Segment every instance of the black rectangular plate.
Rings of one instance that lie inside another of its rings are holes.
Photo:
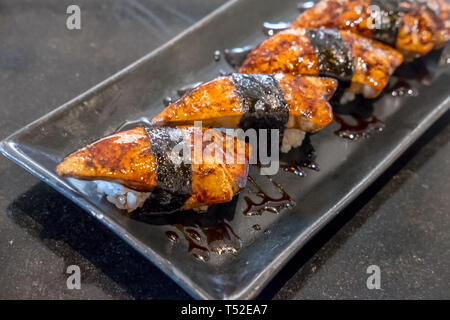
[[[261,26],[264,21],[289,21],[297,17],[297,0],[272,1],[242,0],[228,3],[162,47],[146,56],[92,89],[17,132],[2,142],[1,147],[4,154],[78,204],[108,227],[171,277],[196,298],[211,299],[249,299],[256,296],[276,273],[305,243],[375,179],[443,113],[448,110],[450,104],[449,87],[450,78],[447,72],[436,75],[432,85],[418,84],[419,96],[396,98],[386,95],[375,104],[375,115],[386,123],[384,131],[369,138],[352,142],[336,136],[337,123],[333,123],[310,139],[316,150],[320,172],[308,171],[306,177],[299,177],[283,171],[274,177],[295,201],[297,205],[278,214],[266,212],[259,216],[244,216],[246,190],[233,203],[215,206],[204,216],[183,213],[161,218],[137,219],[115,208],[93,192],[92,183],[59,178],[55,173],[55,166],[68,153],[96,139],[114,131],[123,121],[154,116],[163,109],[162,99],[183,85],[211,79],[218,75],[220,69],[230,71],[225,61],[214,62],[213,57],[214,50],[259,43],[264,37]],[[236,253],[212,254],[206,263],[193,257],[195,251],[187,252],[188,244],[173,224],[214,226],[225,220],[240,238],[242,247]],[[169,230],[177,232],[181,239],[173,244],[164,233]],[[260,225],[260,231],[253,228],[256,224]],[[270,184],[264,184],[270,193]]]

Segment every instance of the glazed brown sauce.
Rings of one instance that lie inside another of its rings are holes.
[[[287,193],[282,186],[274,181],[270,177],[269,179],[275,188],[281,193],[280,197],[276,198],[269,195],[257,184],[253,178],[249,176],[248,181],[256,188],[256,192],[253,193],[261,199],[258,201],[254,200],[248,196],[243,197],[248,207],[243,211],[243,214],[249,216],[260,215],[265,211],[276,214],[280,214],[281,210],[295,206],[295,202]]]
[[[362,137],[368,137],[378,132],[380,132],[384,129],[385,125],[381,120],[374,116],[372,116],[367,119],[360,117],[351,116],[353,124],[341,116],[336,114],[334,116],[335,121],[339,123],[342,126],[334,133],[339,136],[350,140],[355,141]]]
[[[242,246],[242,241],[229,224],[223,221],[221,221],[215,225],[202,227],[198,226],[192,227],[185,227],[180,224],[175,224],[174,226],[183,236],[187,240],[188,246],[188,251],[197,259],[203,261],[209,261],[211,253],[219,254],[232,253],[236,253]],[[172,242],[175,234],[178,240],[178,235],[172,231],[167,231],[166,234]]]
[[[168,237],[170,241],[175,243],[178,242],[179,238],[178,234],[176,232],[170,231],[166,231],[165,233],[167,237]]]

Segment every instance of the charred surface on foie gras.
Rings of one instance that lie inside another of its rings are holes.
[[[177,233],[173,231],[166,231],[165,234],[167,236],[170,241],[175,243],[179,241],[179,237]]]
[[[181,97],[186,94],[188,94],[194,90],[197,87],[201,85],[202,85],[203,82],[195,82],[186,85],[178,89],[177,92],[178,96]]]
[[[255,224],[251,227],[256,231],[260,231],[261,230],[261,226],[259,224]]]
[[[163,177],[158,178],[158,163],[156,154],[148,134],[159,129],[138,127],[134,129],[117,133],[104,138],[68,156],[57,168],[57,173],[62,176],[69,176],[85,180],[100,180],[116,182],[132,189],[144,192],[155,192],[161,185],[160,181]],[[213,129],[214,134],[209,141],[203,141],[202,150],[215,144],[214,150],[223,151],[222,158],[236,156],[234,163],[217,163],[214,152],[208,157],[204,157],[201,163],[192,163],[191,169],[192,177],[184,177],[178,181],[191,180],[191,192],[180,209],[184,210],[201,207],[207,205],[231,201],[233,197],[245,184],[248,171],[250,148],[247,144],[235,138],[225,140],[225,134]],[[175,130],[180,130],[184,141],[188,146],[187,150],[191,150],[191,160],[194,156],[194,127],[182,127]],[[154,208],[144,204],[144,208],[137,210],[153,213]],[[238,163],[237,158],[244,159],[245,163]],[[202,134],[208,129],[202,128]],[[180,192],[181,195],[185,196],[185,192]],[[164,170],[160,174],[164,174]]]
[[[232,254],[237,252],[242,246],[242,241],[238,233],[232,226],[238,200],[236,197],[233,201],[217,206],[210,207],[207,213],[203,214],[199,214],[192,211],[181,212],[177,212],[170,215],[148,215],[141,213],[133,214],[130,218],[152,225],[166,226],[165,235],[171,246],[182,248],[186,246],[187,252],[200,261],[206,262],[222,254]]]
[[[180,224],[173,225],[182,235],[188,244],[188,251],[197,259],[205,262],[209,260],[211,256],[211,253],[218,254],[236,253],[242,246],[242,242],[238,235],[234,231],[232,227],[226,221],[222,221],[213,226],[204,226],[186,227]]]
[[[298,11],[302,13],[303,12],[312,8],[315,4],[315,2],[313,1],[305,1],[307,2],[302,2],[298,3],[297,8]]]
[[[196,163],[194,151],[194,136],[196,128],[191,127],[185,131],[185,139],[191,147],[191,159],[194,159],[192,166],[193,175],[192,186],[193,193],[186,203],[184,208],[195,208],[197,204],[202,203],[206,205],[231,201],[233,197],[241,188],[245,187],[248,171],[250,152],[250,146],[244,142],[236,138],[227,139],[225,134],[216,130],[209,130],[208,133],[213,133],[209,140],[204,139],[207,128],[202,128],[203,143],[202,146],[203,157],[201,163]],[[218,146],[210,150],[216,150],[208,155],[203,151],[207,148],[211,148],[211,144]],[[214,153],[218,151],[222,153],[218,156]],[[218,163],[216,157],[223,160]],[[238,159],[246,160],[242,163]],[[228,159],[233,159],[233,161],[225,161]]]
[[[242,107],[239,96],[236,94],[234,85],[229,77],[220,77],[211,81],[204,83],[165,108],[161,113],[152,119],[152,123],[156,125],[180,125],[193,124],[194,121],[202,121],[202,126],[215,127],[230,127],[237,128],[242,114]]]
[[[283,31],[262,42],[256,49],[249,53],[239,72],[244,73],[273,73],[280,72],[318,76],[321,71],[319,64],[320,56],[318,52],[323,46],[314,46],[311,41],[309,29],[296,28]],[[342,39],[339,45],[346,48],[350,52],[354,68],[350,86],[347,90],[354,93],[361,93],[367,98],[375,98],[387,84],[390,76],[393,72],[403,61],[400,53],[393,49],[380,43],[346,31],[338,31]],[[326,68],[329,73],[336,72],[332,75],[339,80],[347,80],[342,75],[341,68]],[[339,65],[340,58],[333,65]],[[342,54],[337,54],[333,57],[340,57]],[[346,52],[343,48],[340,52]],[[321,31],[326,33],[331,31]]]
[[[298,129],[308,132],[314,132],[321,129],[332,121],[332,110],[328,101],[334,93],[338,83],[335,79],[301,76],[296,76],[289,74],[259,75],[247,75],[233,74],[231,75],[217,78],[200,86],[167,107],[158,115],[151,120],[154,125],[181,125],[192,124],[196,121],[202,121],[202,126],[213,127],[238,128],[253,109],[246,102],[254,102],[254,106],[261,106],[268,110],[262,110],[258,112],[267,115],[271,108],[267,108],[265,100],[275,100],[287,103],[289,116],[285,127]],[[286,121],[285,116],[279,116],[279,122],[265,124],[265,129],[279,128],[281,123]],[[255,84],[270,82],[273,88],[268,94],[264,90],[264,86],[260,86],[249,93]],[[282,108],[278,108],[283,114]],[[265,93],[258,97],[261,92]],[[256,126],[261,127],[262,123]]]
[[[351,120],[347,120],[339,115],[335,115],[335,121],[339,123],[342,126],[334,133],[343,138],[355,141],[362,137],[368,137],[374,134],[383,130],[385,126],[385,124],[375,116],[365,119],[353,116]]]
[[[397,0],[338,0],[325,0],[320,2],[308,10],[303,12],[291,25],[292,28],[318,28],[322,27],[349,30],[367,37],[382,41],[390,45],[395,45],[399,23],[399,18],[398,14],[399,8]],[[375,5],[381,10],[374,11],[371,16],[370,5]],[[376,21],[381,23],[373,29],[370,25]]]
[[[221,51],[219,50],[215,50],[213,55],[214,61],[218,62],[219,60],[220,62],[221,56]]]
[[[56,172],[61,176],[69,176],[80,179],[87,180],[102,180],[116,182],[133,189],[145,192],[152,191],[156,185],[156,163],[151,148],[150,141],[144,128],[136,128],[130,130],[117,133],[101,139],[79,150],[65,158],[57,167]]]
[[[371,38],[382,41],[400,50],[406,57],[411,58],[426,54],[433,48],[439,48],[449,39],[450,21],[449,22],[450,5],[443,0],[430,0],[426,1],[414,0],[403,1],[391,0],[322,0],[312,8],[304,12],[291,24],[291,28],[317,28],[321,27],[343,29]],[[372,12],[368,8],[373,4],[381,10]],[[374,22],[381,22],[381,25],[373,25]]]
[[[450,4],[445,0],[427,0],[425,1],[417,0],[400,1],[401,26],[399,30],[396,47],[403,52],[408,60],[427,54],[430,50],[441,48],[446,42],[450,40]]]

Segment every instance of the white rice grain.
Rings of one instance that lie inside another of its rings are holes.
[[[150,195],[150,193],[136,191],[128,188],[116,183],[97,180],[99,181],[94,181],[97,186],[97,191],[102,194],[106,195],[106,199],[110,202],[114,204],[117,208],[131,212],[143,206],[144,203]]]
[[[292,148],[300,147],[305,137],[305,132],[301,130],[297,129],[286,129],[284,132],[281,148],[281,152],[285,153],[289,152]]]

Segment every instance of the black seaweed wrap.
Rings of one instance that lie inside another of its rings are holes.
[[[375,26],[372,29],[372,38],[379,41],[383,42],[393,47],[397,46],[396,45],[397,37],[400,24],[399,5],[399,0],[371,0],[371,5],[380,7],[379,13],[382,17],[378,17],[372,13],[372,17],[376,20],[380,20],[381,24],[380,26],[373,25]]]
[[[336,78],[341,81],[351,81],[354,71],[354,63],[350,48],[348,48],[342,40],[340,33],[336,30],[332,29],[310,29],[308,32],[308,36],[312,46],[313,46],[318,63],[319,75],[322,76],[327,76]]]
[[[160,128],[146,127],[145,129],[149,138],[152,152],[154,156],[156,164],[156,187],[144,204],[143,211],[148,212],[156,212],[167,213],[175,211],[182,207],[191,195],[192,189],[192,169],[191,164],[183,161],[183,155],[173,152],[174,147],[181,143],[185,143],[181,129],[177,128],[165,127]]]
[[[236,92],[240,98],[244,108],[244,112],[240,121],[239,127],[245,130],[252,128],[255,129],[279,129],[282,134],[288,121],[289,117],[289,108],[287,103],[284,98],[284,94],[273,76],[269,74],[245,74],[235,73],[230,76],[232,82],[236,88]]]

